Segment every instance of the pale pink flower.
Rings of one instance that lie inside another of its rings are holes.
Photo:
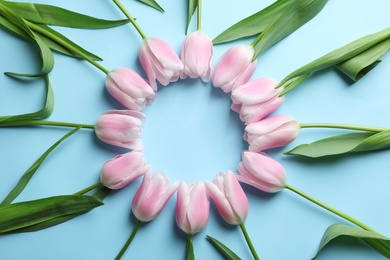
[[[106,88],[109,93],[118,101],[123,105],[128,108],[132,110],[140,111],[146,107],[144,106],[151,104],[155,99],[155,93],[152,88],[139,74],[132,70],[128,68],[119,68],[111,71],[107,74],[106,83]]]
[[[135,150],[139,150],[143,148],[143,144],[140,138],[142,133],[142,129],[141,126],[146,117],[145,115],[137,111],[129,110],[109,110],[100,116],[95,126],[95,132],[98,138],[104,142],[113,145],[121,147]]]
[[[206,181],[206,185],[208,193],[214,202],[216,206],[218,211],[224,220],[229,223],[234,225],[238,225],[242,224],[247,216],[249,207],[247,198],[241,186],[236,178],[236,174],[229,170],[225,173],[219,173],[212,182]]]
[[[254,54],[254,50],[252,46],[248,45],[239,45],[230,49],[226,52],[223,55],[219,60],[215,68],[213,73],[212,80],[214,87],[219,87],[226,93],[230,92],[237,87],[247,82],[255,71],[257,60],[252,61]]]
[[[184,67],[180,77],[183,79],[188,77],[193,78],[199,77],[205,82],[210,81],[211,75],[212,65],[213,49],[213,45],[211,41],[207,35],[202,32],[203,31],[198,30],[198,31],[193,32],[186,37],[182,47],[181,54],[181,59],[183,63]]]
[[[161,84],[165,86],[169,84],[169,82],[177,81],[183,68],[183,65],[177,54],[175,52],[166,42],[160,39],[151,37],[146,37],[141,44],[139,51],[139,59],[144,70],[148,78],[149,83],[156,92],[157,90],[157,85],[156,80],[158,80]]]
[[[149,172],[144,175],[144,178],[140,187],[135,195],[133,199],[132,206],[132,211],[138,220],[142,222],[147,222],[152,220],[159,215],[170,198],[178,188],[179,183],[177,181],[171,186],[168,178],[161,172],[156,172],[154,175]]]
[[[284,146],[292,142],[297,136],[299,132],[300,126],[298,122],[292,117],[287,115],[276,115],[278,116],[273,116],[248,125],[246,126],[245,131],[244,138],[249,144],[249,151],[255,152],[259,152],[267,149]]]
[[[130,183],[137,178],[145,174],[151,170],[151,167],[146,162],[143,156],[142,152],[136,151],[131,152],[116,156],[116,157],[108,161],[103,165],[100,176],[100,182],[105,186],[110,189],[118,189],[122,188]]]
[[[197,182],[194,184],[187,184],[184,182],[182,182],[179,187],[177,192],[176,215],[176,222],[179,227],[183,231],[188,234],[194,234],[198,232],[205,227],[207,223],[209,218],[210,204],[206,191],[205,184],[201,182]]]
[[[286,174],[284,168],[275,160],[268,156],[264,153],[259,153],[244,151],[242,157],[242,162],[239,163],[238,168],[240,175],[237,175],[237,179],[241,182],[245,183],[254,187],[262,191],[271,193],[278,192],[286,186]]]

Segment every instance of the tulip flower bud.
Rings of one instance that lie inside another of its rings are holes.
[[[145,174],[151,170],[151,168],[146,162],[144,158],[142,153],[137,151],[133,151],[125,154],[119,155],[105,163],[102,168],[100,178],[100,182],[105,186],[110,189],[120,189],[127,185],[140,176]]]
[[[241,182],[245,183],[254,187],[262,191],[271,193],[278,192],[286,186],[286,176],[284,168],[276,161],[270,157],[263,153],[257,153],[253,152],[245,151],[242,156],[242,162],[239,163],[238,168],[240,175],[237,175],[237,179]]]
[[[299,132],[300,128],[299,124],[293,117],[286,115],[279,115],[270,117],[254,123],[247,125],[245,129],[244,139],[249,143],[249,151],[254,152],[259,152],[267,149],[284,146],[288,144],[294,140],[297,136]]]
[[[140,111],[146,107],[144,106],[151,104],[155,99],[155,93],[152,88],[139,74],[132,70],[127,68],[119,68],[108,72],[106,80],[106,88],[109,93],[118,101],[123,105],[128,108],[132,110]]]
[[[194,184],[187,184],[183,182],[179,186],[177,194],[176,213],[176,222],[179,227],[183,231],[188,234],[194,234],[198,232],[205,227],[208,221],[209,217],[210,202],[209,201],[204,183],[198,182]]]
[[[146,37],[141,44],[139,51],[139,59],[142,66],[148,78],[149,83],[155,92],[157,89],[157,85],[156,80],[158,80],[161,84],[165,86],[169,84],[169,82],[178,81],[180,74],[183,69],[183,65],[177,54],[175,52],[166,42],[158,38]]]
[[[132,211],[138,220],[142,222],[147,222],[152,220],[160,214],[163,208],[174,193],[177,189],[179,184],[180,183],[176,182],[171,186],[168,178],[161,172],[157,172],[153,175],[149,172],[144,175],[144,178],[140,187],[135,195],[133,199],[132,206]]]
[[[224,220],[229,223],[233,225],[241,225],[244,221],[247,216],[249,207],[247,198],[241,186],[236,178],[236,174],[229,170],[225,173],[221,173],[214,178],[213,182],[206,181],[206,186],[208,193],[214,202],[216,206],[218,211]]]
[[[211,77],[212,62],[213,52],[213,45],[211,41],[207,35],[202,32],[198,30],[188,35],[185,40],[182,47],[181,55],[181,59],[183,63],[184,67],[180,77],[183,79],[187,77],[194,78],[200,77],[204,82],[208,82]]]
[[[230,49],[226,52],[223,55],[219,60],[215,68],[213,73],[212,80],[214,87],[219,87],[226,93],[230,92],[237,87],[247,82],[254,72],[256,67],[257,61],[252,61],[254,54],[254,50],[252,46],[248,45],[239,45]]]
[[[98,138],[107,143],[113,145],[125,148],[136,150],[142,149],[143,145],[141,139],[142,130],[141,126],[146,117],[141,113],[137,111],[127,110],[109,110],[100,116],[95,126],[95,132]]]

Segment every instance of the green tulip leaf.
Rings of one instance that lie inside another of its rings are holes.
[[[7,233],[12,233],[31,232],[38,231],[44,229],[49,228],[53,226],[61,224],[83,214],[87,213],[88,211],[86,212],[81,212],[59,216],[39,223],[37,224],[32,225],[9,232]],[[103,187],[91,195],[94,197],[102,201],[106,198],[105,197],[113,190],[111,190],[105,187]]]
[[[387,258],[390,258],[390,239],[384,236],[377,233],[361,229],[361,228],[339,224],[335,224],[328,227],[324,234],[319,247],[317,254],[312,258],[314,259],[318,256],[321,250],[330,242],[334,239],[338,237],[345,236],[357,238],[362,240],[378,252]]]
[[[220,34],[213,40],[213,44],[216,45],[222,43],[229,42],[243,38],[252,36],[257,35],[263,32],[267,27],[283,10],[287,5],[291,4],[292,0],[278,0],[271,5],[260,11],[238,22],[227,29]]]
[[[11,122],[19,121],[23,120],[40,119],[50,116],[53,111],[54,105],[54,96],[52,87],[48,76],[45,76],[47,90],[46,95],[46,99],[44,107],[38,111],[31,113],[17,115],[1,116],[0,117],[0,126],[9,124]]]
[[[121,20],[108,20],[100,19],[75,12],[62,8],[56,6],[23,2],[16,2],[2,1],[2,4],[6,6],[11,9],[24,19],[34,23],[39,24],[51,25],[78,28],[96,29],[113,27],[125,24],[129,22],[127,19]]]
[[[258,43],[255,47],[255,51],[254,58],[255,59],[262,53],[275,44],[305,24],[317,15],[323,8],[326,4],[328,0],[300,0],[296,1],[292,1],[291,4],[287,5],[283,10],[263,31],[260,36],[261,37]]]
[[[290,81],[299,76],[313,73],[313,72],[334,66],[338,66],[340,70],[346,73],[346,75],[355,80],[359,80],[363,76],[378,63],[378,59],[390,49],[390,27],[385,29],[376,33],[364,36],[317,59],[301,67],[287,75],[284,79],[281,80],[277,87],[282,87]]]
[[[192,18],[194,14],[196,9],[198,8],[198,1],[196,0],[188,0],[188,13],[187,17],[186,30],[185,32],[187,35],[188,29],[191,21],[191,17]]]
[[[66,139],[72,135],[80,129],[80,127],[78,127],[65,135],[54,144],[39,157],[32,165],[22,176],[16,185],[7,196],[0,204],[0,206],[4,206],[9,204],[22,192],[29,182],[42,163],[55,148]]]
[[[304,144],[300,145],[285,153],[285,154],[290,155],[298,155],[312,158],[316,158],[328,156],[346,154],[360,152],[364,152],[389,148],[390,146],[390,130],[375,133],[367,132],[345,134],[331,137],[319,140],[309,144]]]
[[[216,239],[210,236],[206,236],[207,238],[210,242],[224,257],[224,259],[233,260],[241,260],[241,258],[226,246],[222,243]]]
[[[165,12],[163,8],[154,0],[138,0],[138,1],[150,6],[162,12]]]
[[[56,196],[35,200],[16,203],[3,206],[0,207],[0,233],[7,233],[51,220],[60,217],[75,214],[85,213],[94,208],[103,205],[102,201],[92,196],[78,195],[65,195],[63,196]]]

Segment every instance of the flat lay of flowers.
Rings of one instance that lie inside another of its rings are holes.
[[[390,30],[387,11],[390,4],[384,0],[370,2],[313,0],[222,1],[190,0],[176,3],[163,0],[127,0],[50,2],[46,0],[31,2],[0,0],[0,70],[0,259],[356,259],[390,259],[390,210],[387,206],[389,176],[390,125],[386,117],[390,112],[389,69]]]

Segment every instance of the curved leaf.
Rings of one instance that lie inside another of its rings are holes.
[[[195,12],[196,8],[198,8],[198,1],[196,0],[188,0],[188,11],[187,20],[186,29],[185,33],[187,34],[190,22],[191,22],[191,19]]]
[[[60,139],[41,155],[23,175],[20,179],[16,185],[7,196],[0,204],[0,206],[2,206],[10,204],[24,189],[27,185],[30,180],[43,162],[54,149],[61,143],[80,129],[80,127],[78,127],[65,135]]]
[[[4,116],[0,116],[0,127],[2,123],[16,121],[34,119],[41,119],[50,116],[53,111],[54,103],[54,96],[52,87],[48,76],[46,75],[45,77],[47,89],[46,100],[45,104],[43,108],[36,112],[24,114],[16,115]]]
[[[23,2],[16,2],[2,1],[2,4],[8,7],[25,19],[34,23],[49,25],[64,26],[64,27],[83,28],[93,29],[104,28],[108,28],[125,24],[129,22],[127,19],[121,20],[106,20],[93,17],[75,12],[62,8],[56,6]]]
[[[290,155],[297,155],[314,158],[324,157],[327,156],[369,151],[390,148],[390,130],[374,133],[368,132],[345,134],[331,137],[319,140],[309,144],[304,144],[300,145],[285,153],[285,154]]]
[[[57,196],[41,199],[11,204],[0,207],[0,233],[6,233],[34,225],[63,216],[80,213],[84,213],[96,207],[103,205],[102,201],[92,196],[66,195],[64,196]]]
[[[257,35],[264,31],[269,24],[282,12],[285,7],[291,4],[292,0],[278,0],[271,5],[260,11],[238,22],[224,31],[220,34],[213,40],[213,44],[215,45],[236,40],[247,37]]]
[[[155,0],[136,0],[150,6],[162,12],[166,12],[165,11]]]
[[[390,258],[390,238],[384,236],[380,234],[365,230],[356,227],[339,224],[334,224],[327,228],[324,234],[319,247],[317,254],[312,258],[314,259],[318,256],[320,252],[329,242],[338,237],[345,236],[353,237],[361,239],[369,245],[379,253],[386,257],[386,258]]]
[[[207,235],[206,237],[216,248],[224,257],[225,259],[232,260],[241,260],[241,258],[226,246],[222,243],[216,239],[212,237]]]

